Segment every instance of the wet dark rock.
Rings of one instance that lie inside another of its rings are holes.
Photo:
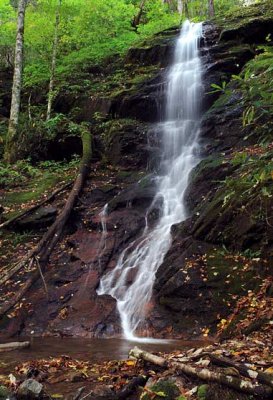
[[[86,196],[86,202],[91,203],[93,203],[102,202],[106,204],[107,202],[117,195],[118,191],[118,187],[116,185],[112,185],[108,184],[108,185],[101,186],[90,191]]]
[[[76,122],[92,122],[94,118],[95,113],[100,113],[103,117],[109,113],[111,106],[111,99],[103,97],[87,96],[82,93],[78,94],[68,93],[60,93],[57,97],[54,103],[54,111],[60,113],[66,114],[70,113],[73,117]]]
[[[201,200],[205,200],[209,197],[207,196],[218,189],[219,182],[224,181],[226,177],[230,175],[236,168],[236,167],[229,163],[224,161],[223,157],[219,156],[213,156],[213,155],[206,158],[199,163],[191,173],[190,182],[186,190],[185,196],[185,200],[188,207],[189,212],[194,212],[194,209],[199,205]]]
[[[86,400],[114,400],[117,398],[114,391],[112,386],[108,385],[101,385],[96,387],[87,395]]]
[[[180,34],[178,29],[168,30],[168,35],[163,35],[161,34],[156,36],[152,39],[148,40],[143,43],[142,47],[135,48],[131,48],[128,52],[125,61],[128,64],[153,65],[159,64],[161,67],[165,67],[170,64],[173,57],[175,44],[175,37]]]
[[[228,83],[233,74],[234,75],[239,74],[245,64],[255,56],[255,52],[251,46],[247,44],[239,44],[236,42],[216,42],[213,46],[201,48],[201,53],[203,56],[203,66],[204,70],[203,79],[204,84],[203,110],[207,110],[217,99],[222,92],[214,92],[211,86],[212,84],[216,84],[221,87],[224,82]]]
[[[166,77],[166,72],[164,71],[153,78],[148,80],[137,88],[137,90],[131,92],[127,91],[122,92],[113,99],[111,110],[112,115],[122,118],[135,118],[145,122],[157,122],[160,118],[162,112],[164,108],[165,100],[165,93],[164,93]]]
[[[85,381],[87,377],[86,376],[84,373],[80,372],[76,372],[78,371],[74,372],[73,372],[69,374],[68,379],[69,381],[74,383],[76,382],[80,382]]]
[[[33,379],[28,379],[22,383],[19,387],[17,391],[17,398],[20,400],[24,400],[41,399],[43,396],[43,385],[37,381]]]
[[[57,214],[57,210],[55,207],[49,206],[44,206],[46,207],[41,207],[33,212],[32,214],[21,219],[17,220],[15,225],[16,229],[23,230],[28,229],[28,230],[41,228],[49,225],[54,221]]]
[[[151,177],[145,177],[144,179],[130,188],[125,191],[123,191],[112,199],[109,203],[109,211],[112,211],[122,207],[136,207],[140,206],[144,209],[148,207],[152,201],[156,193],[156,181]]]
[[[250,44],[257,43],[264,43],[265,39],[268,34],[273,34],[273,18],[266,18],[260,17],[258,18],[254,18],[246,22],[241,24],[237,27],[232,28],[224,30],[221,34],[220,40],[222,41],[233,40],[237,40],[241,42],[252,43]]]
[[[104,150],[104,154],[108,161],[113,165],[118,165],[127,169],[137,169],[141,167],[146,169],[150,153],[147,144],[147,137],[148,125],[135,120],[123,119],[115,120],[108,130],[104,130],[102,139]]]

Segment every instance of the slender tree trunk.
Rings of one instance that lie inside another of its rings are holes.
[[[141,1],[138,14],[135,17],[132,23],[132,25],[135,29],[139,25],[141,17],[143,13],[143,11],[145,4],[146,0],[141,0]]]
[[[183,1],[181,0],[177,0],[177,10],[178,12],[182,17],[183,13]]]
[[[209,2],[208,7],[209,5],[209,17],[214,17],[215,13],[214,4],[214,0],[208,0]]]
[[[185,12],[185,16],[188,20],[189,18],[189,11],[188,4],[188,0],[185,0],[184,7]]]
[[[19,0],[18,6],[17,29],[15,52],[14,69],[12,95],[9,124],[5,148],[4,159],[8,162],[12,163],[12,162],[16,161],[16,153],[15,144],[17,139],[19,116],[20,111],[21,95],[22,84],[23,64],[24,33],[24,27],[25,13],[27,4],[27,0]]]
[[[59,29],[60,19],[60,14],[62,2],[62,0],[59,0],[59,3],[57,7],[56,13],[56,17],[55,28],[53,44],[52,53],[52,57],[51,72],[49,86],[48,98],[47,113],[46,119],[47,121],[51,118],[52,102],[53,104],[54,94],[54,89],[56,65],[57,54],[58,40]]]

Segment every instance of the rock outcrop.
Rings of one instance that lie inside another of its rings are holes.
[[[244,109],[241,90],[236,81],[229,83],[233,75],[238,75],[247,63],[260,52],[256,45],[264,42],[266,36],[271,32],[273,19],[260,18],[252,21],[246,20],[231,29],[208,23],[204,23],[204,36],[200,50],[204,74],[204,99],[202,103],[204,116],[200,135],[203,149],[202,160],[193,172],[186,196],[190,216],[186,221],[173,227],[173,243],[156,276],[154,295],[148,308],[147,327],[151,335],[163,337],[179,337],[189,335],[200,335],[204,329],[215,329],[219,320],[227,315],[239,296],[259,286],[261,279],[269,273],[269,265],[265,257],[272,257],[272,226],[267,217],[259,215],[260,208],[259,204],[266,205],[267,212],[273,211],[272,195],[262,201],[259,192],[249,195],[228,184],[229,180],[237,182],[242,173],[241,166],[234,161],[234,154],[257,144],[257,139],[250,126],[243,127],[242,116]],[[120,333],[120,324],[115,302],[110,296],[98,296],[96,291],[102,274],[114,267],[120,254],[126,247],[140,236],[145,226],[146,213],[155,193],[155,182],[153,174],[160,140],[152,124],[159,121],[164,108],[166,72],[172,58],[177,29],[164,32],[139,48],[130,50],[125,60],[124,68],[132,73],[155,66],[148,78],[141,81],[137,79],[126,88],[100,98],[83,97],[80,102],[74,98],[58,96],[54,108],[60,112],[70,113],[80,106],[76,119],[93,123],[97,157],[100,162],[91,174],[62,243],[52,256],[46,279],[50,296],[47,298],[41,283],[32,288],[28,301],[34,305],[27,314],[22,311],[14,321],[2,320],[1,329],[6,329],[9,333],[61,335],[76,336],[112,336]],[[106,202],[108,206],[106,238],[102,238],[101,211]],[[151,224],[158,218],[156,208],[148,217]],[[94,121],[95,112],[100,112],[101,121]],[[219,90],[212,90],[211,84],[219,85]]]

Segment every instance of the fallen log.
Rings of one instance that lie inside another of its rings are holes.
[[[257,385],[245,380],[232,376],[226,375],[223,373],[211,371],[207,368],[199,369],[183,363],[171,361],[169,361],[162,357],[159,357],[135,347],[135,348],[131,350],[129,354],[133,357],[137,359],[141,359],[148,362],[158,365],[164,368],[168,368],[173,369],[178,373],[184,373],[184,374],[204,381],[211,382],[215,382],[226,386],[241,392],[257,396],[264,398],[271,398],[273,393],[273,389],[266,385]]]
[[[4,352],[16,350],[30,347],[30,342],[26,341],[24,342],[13,342],[2,344],[0,344],[0,352]]]
[[[255,379],[259,382],[267,385],[273,388],[273,376],[264,372],[255,370],[246,366],[245,365],[233,362],[225,357],[218,357],[213,354],[209,354],[209,356],[213,364],[223,367],[232,367],[236,369],[242,375],[248,378]]]
[[[15,272],[17,272],[24,267],[35,264],[39,270],[38,275],[36,269],[28,279],[18,294],[0,309],[0,319],[22,298],[39,276],[43,275],[47,263],[52,251],[59,240],[63,231],[64,226],[68,220],[72,210],[81,191],[88,173],[92,155],[91,134],[86,128],[82,134],[82,141],[83,153],[78,173],[75,180],[66,202],[62,210],[53,223],[33,250],[31,250],[25,258],[16,265]]]

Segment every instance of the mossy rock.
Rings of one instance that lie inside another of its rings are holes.
[[[238,6],[233,8],[229,13],[225,13],[224,16],[217,16],[214,21],[219,25],[226,30],[233,28],[237,28],[241,27],[250,22],[256,19],[259,19],[272,17],[273,12],[272,11],[272,0],[265,0],[258,3],[251,4],[247,7]]]
[[[234,302],[233,297],[245,295],[249,289],[254,291],[259,288],[259,286],[262,281],[261,275],[262,273],[262,268],[258,263],[256,266],[246,267],[250,261],[246,258],[230,253],[225,253],[223,249],[217,248],[207,254],[207,280],[209,287],[213,289],[213,301],[220,304],[231,304]],[[241,320],[244,316],[238,316]]]
[[[228,400],[254,400],[253,396],[241,393],[223,386],[221,386],[216,384],[212,384],[210,385],[201,385],[203,386],[207,386],[207,388],[205,398],[202,398],[202,400],[217,400],[221,399]]]
[[[63,176],[61,177],[56,174],[44,173],[44,175],[36,178],[31,179],[27,184],[24,190],[20,189],[21,190],[15,190],[6,191],[4,195],[1,199],[1,203],[4,207],[10,207],[19,206],[26,203],[40,199],[45,192],[49,191],[55,187],[60,181],[68,180],[71,178],[68,176]],[[11,218],[15,216],[21,212],[21,209],[5,214],[5,218]]]
[[[11,394],[7,387],[3,386],[0,386],[0,400],[5,400],[11,398]]]
[[[150,387],[149,388],[149,392],[143,393],[141,397],[141,400],[175,400],[180,397],[180,392],[178,388],[175,383],[170,380],[159,380],[159,381]]]
[[[207,393],[209,385],[205,384],[198,387],[197,395],[198,399],[199,400],[206,400]]]

